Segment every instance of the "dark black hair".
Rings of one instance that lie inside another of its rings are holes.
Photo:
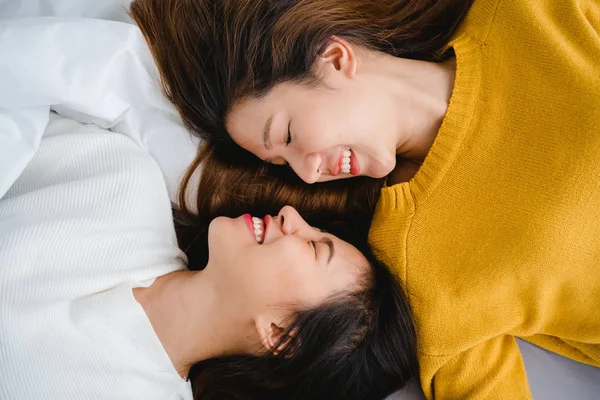
[[[363,248],[371,268],[361,289],[336,296],[317,308],[299,311],[292,317],[291,323],[281,338],[277,353],[270,351],[261,356],[239,355],[211,359],[199,362],[192,367],[189,375],[196,400],[220,399],[242,400],[380,400],[406,385],[410,380],[418,377],[418,364],[416,350],[416,334],[410,308],[401,286],[388,269]]]

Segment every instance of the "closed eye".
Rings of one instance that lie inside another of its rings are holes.
[[[288,132],[287,137],[285,141],[285,145],[286,147],[292,142],[291,131],[291,120],[288,125]]]
[[[313,248],[315,255],[315,260],[317,260],[317,253],[316,242],[314,241],[310,241],[309,243]]]
[[[285,166],[289,166],[290,164],[285,160],[281,161],[281,163],[274,162],[272,159],[267,159],[263,160],[264,163],[270,165]]]

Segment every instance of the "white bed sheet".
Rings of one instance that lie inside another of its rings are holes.
[[[126,12],[132,0],[0,0],[0,15],[3,18],[24,18],[46,16],[71,17],[78,17],[127,22],[132,22]]]
[[[171,198],[175,199],[180,178],[195,155],[198,141],[190,137],[173,107],[161,96],[157,71],[139,31],[131,22],[125,11],[130,0],[0,0],[0,198],[18,176],[34,153],[47,123],[50,108],[67,117],[125,133],[149,151],[162,169]],[[571,399],[600,399],[600,370],[551,353],[525,342],[519,342],[534,399],[548,400]],[[425,397],[415,384],[404,390],[391,396],[390,400],[420,400]]]
[[[162,169],[171,199],[175,200],[179,183],[184,172],[195,156],[199,141],[191,136],[184,127],[175,109],[161,94],[157,70],[139,29],[133,24],[108,20],[61,17],[40,17],[42,18],[0,19],[0,198],[19,175],[36,150],[48,120],[50,110],[69,118],[126,134],[149,151]]]

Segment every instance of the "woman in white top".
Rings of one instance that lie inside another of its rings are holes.
[[[381,398],[402,386],[416,372],[415,339],[410,312],[401,290],[385,269],[348,243],[307,225],[292,207],[283,208],[278,216],[260,219],[245,215],[236,219],[218,218],[210,224],[208,238],[209,256],[207,265],[186,267],[186,255],[178,248],[168,194],[161,172],[153,158],[124,135],[53,116],[38,151],[20,177],[0,201],[0,397],[4,399],[266,399],[352,399]]]

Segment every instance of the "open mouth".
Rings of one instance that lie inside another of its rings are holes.
[[[342,156],[339,162],[340,170],[343,173],[347,173],[347,174],[351,172],[351,165],[352,153],[349,146],[345,146],[342,152]]]
[[[264,242],[265,225],[264,221],[261,219],[256,217],[252,217],[252,224],[254,229],[253,232],[257,243],[261,244]]]
[[[337,163],[334,167],[332,171],[332,176],[336,176],[341,173],[348,174],[355,176],[360,175],[360,169],[356,155],[352,149],[348,146],[344,146],[340,155]]]

